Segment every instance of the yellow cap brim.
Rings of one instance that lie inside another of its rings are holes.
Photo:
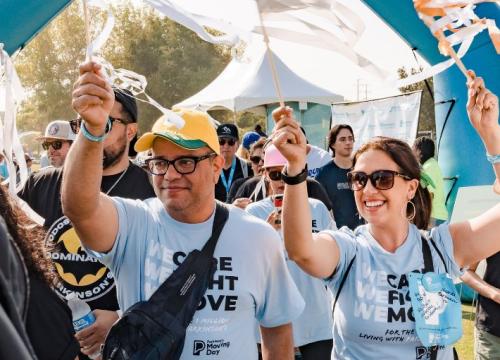
[[[210,146],[201,140],[187,140],[183,138],[173,134],[169,133],[158,133],[148,132],[141,136],[136,143],[134,148],[137,152],[141,152],[146,151],[152,148],[155,138],[159,137],[166,140],[171,142],[180,147],[189,150],[194,150],[208,146],[209,148]]]

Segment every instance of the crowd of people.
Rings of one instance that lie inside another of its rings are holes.
[[[13,328],[2,323],[2,331],[13,345],[8,350],[0,340],[0,358],[13,358],[11,354],[23,354],[23,358],[56,359],[85,359],[101,350],[111,328],[133,304],[148,300],[193,250],[202,248],[212,232],[216,202],[224,203],[230,213],[215,246],[216,271],[186,331],[181,359],[292,359],[296,353],[303,359],[453,359],[452,346],[425,346],[418,334],[409,286],[410,273],[427,271],[426,249],[430,249],[430,262],[435,273],[461,278],[480,293],[475,349],[478,360],[500,358],[500,331],[497,320],[500,309],[499,256],[500,206],[468,221],[449,225],[442,180],[432,138],[417,138],[412,147],[394,138],[376,137],[355,149],[355,133],[349,124],[335,125],[328,134],[328,152],[310,144],[291,109],[281,107],[274,111],[275,129],[268,135],[259,126],[240,137],[240,130],[232,123],[216,126],[205,112],[176,108],[175,113],[185,122],[182,127],[165,115],[158,119],[150,131],[137,137],[139,116],[135,99],[126,91],[110,87],[97,63],[89,62],[80,66],[80,76],[73,87],[72,104],[79,117],[70,121],[59,120],[49,123],[43,136],[38,139],[46,152],[49,166],[31,174],[16,198],[0,186],[0,239],[12,258],[10,267],[0,263],[8,281],[1,283],[9,308],[3,308],[0,319],[12,321]],[[481,77],[467,83],[469,90],[468,114],[473,127],[481,138],[498,180],[500,179],[500,132],[497,97],[487,90]],[[71,314],[64,300],[73,292],[90,306],[97,320],[91,326],[74,333]],[[36,225],[22,211],[17,201],[24,201],[44,219],[43,226]],[[473,271],[481,259],[487,259],[488,267],[484,281]],[[136,153],[147,154],[138,165],[131,159]],[[0,176],[4,177],[3,161],[0,157]]]

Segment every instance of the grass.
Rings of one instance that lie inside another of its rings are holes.
[[[465,302],[462,306],[462,319],[463,335],[459,342],[455,343],[455,347],[458,353],[460,360],[470,360],[474,359],[474,331],[475,309],[471,304],[465,304]]]

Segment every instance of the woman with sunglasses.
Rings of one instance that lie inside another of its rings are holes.
[[[297,264],[287,258],[287,265],[291,275],[305,302],[305,308],[299,318],[292,322],[294,345],[300,349],[303,360],[325,360],[330,359],[332,346],[330,298],[322,281],[309,275],[299,268]],[[266,146],[264,157],[263,174],[269,184],[268,197],[257,202],[248,205],[245,209],[248,213],[268,222],[281,236],[281,205],[285,184],[282,180],[282,171],[287,161],[274,145]],[[308,201],[312,219],[310,226],[312,232],[316,233],[327,229],[336,230],[336,224],[325,205],[320,200],[309,198]]]
[[[305,271],[313,276],[324,279],[335,297],[332,359],[453,359],[453,349],[449,346],[433,349],[425,348],[417,335],[415,319],[408,288],[408,274],[428,267],[429,261],[424,262],[424,251],[429,248],[434,271],[441,274],[446,272],[453,277],[459,276],[467,266],[500,251],[500,204],[470,221],[452,224],[443,224],[431,230],[429,239],[423,238],[418,229],[426,229],[430,217],[431,199],[428,190],[421,186],[419,164],[407,143],[391,138],[376,138],[363,145],[355,154],[353,167],[349,179],[359,213],[368,222],[353,231],[344,228],[339,231],[327,231],[311,235],[311,218],[304,179],[306,151],[306,141],[288,108],[280,108],[273,113],[276,124],[273,142],[288,161],[284,179],[286,183],[283,213],[283,232],[288,255]],[[476,78],[468,84],[469,94],[467,109],[470,121],[482,139],[496,175],[495,190],[500,193],[500,127],[498,123],[498,98],[486,89],[481,78]]]

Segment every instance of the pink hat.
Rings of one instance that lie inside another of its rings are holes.
[[[273,144],[271,144],[265,148],[264,159],[264,163],[263,167],[266,168],[273,167],[284,166],[288,163],[286,159]]]

